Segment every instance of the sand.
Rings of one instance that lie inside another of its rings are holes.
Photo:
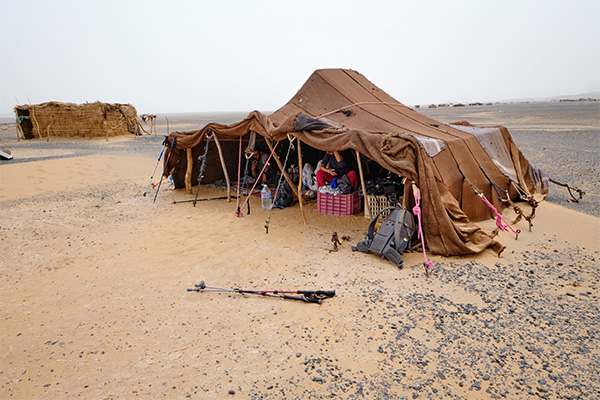
[[[523,231],[518,240],[502,232],[499,239],[508,247],[500,259],[488,251],[475,256],[444,258],[427,254],[434,265],[428,277],[424,275],[422,252],[405,254],[402,271],[372,255],[352,252],[349,247],[362,239],[369,221],[361,215],[337,217],[318,214],[314,203],[306,206],[308,225],[304,225],[297,205],[283,210],[262,211],[259,198],[251,198],[251,214],[236,218],[236,202],[227,200],[172,204],[192,197],[165,184],[153,204],[153,190],[144,195],[160,149],[160,138],[77,141],[14,143],[4,137],[1,147],[12,144],[33,150],[59,150],[73,153],[0,165],[0,239],[2,244],[1,289],[0,398],[196,398],[200,399],[411,398],[597,398],[600,389],[599,296],[600,219],[547,201],[539,207],[531,233],[524,220],[515,226]],[[302,289],[336,290],[336,296],[319,305],[252,295],[186,292],[198,282],[225,288],[297,290]],[[332,231],[351,237],[335,252],[330,252]],[[224,195],[222,190],[206,186],[199,191],[202,198]],[[493,220],[480,224],[491,231]],[[270,216],[269,234],[262,227]],[[515,217],[507,210],[505,219]]]

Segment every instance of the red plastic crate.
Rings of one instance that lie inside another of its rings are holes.
[[[360,198],[357,191],[350,194],[340,194],[336,195],[332,194],[317,192],[317,212],[324,214],[341,216],[353,214],[361,210]]]

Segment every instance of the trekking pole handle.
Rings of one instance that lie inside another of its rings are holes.
[[[322,304],[322,300],[319,298],[317,298],[309,296],[301,296],[303,297],[296,296],[282,295],[281,297],[284,299],[294,300],[298,300],[310,303]]]
[[[329,290],[331,291],[323,290],[319,290],[315,291],[297,291],[298,294],[305,295],[313,295],[322,296],[330,298],[335,296],[335,290]]]

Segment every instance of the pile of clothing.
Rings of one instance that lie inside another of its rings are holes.
[[[347,175],[342,176],[344,177],[338,178],[334,178],[332,182],[318,188],[318,191],[322,193],[335,194],[351,194],[354,190],[354,184],[350,180]]]

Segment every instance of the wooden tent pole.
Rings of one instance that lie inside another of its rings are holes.
[[[365,184],[364,177],[361,160],[360,154],[357,149],[356,152],[357,162],[359,170],[360,178],[363,194],[364,203],[365,215],[368,219],[372,218],[370,211],[369,203],[368,203]]]
[[[227,190],[227,198],[228,202],[231,202],[230,193],[231,195],[231,190],[230,179],[228,173],[223,155],[221,146],[217,137],[215,133],[213,133],[213,136],[218,152],[224,175],[226,180]]]
[[[298,197],[300,202],[304,202],[301,195],[299,197],[298,192],[296,186],[287,173],[278,156],[274,151],[272,143],[269,139],[265,137],[265,140],[274,158],[286,180],[290,186],[295,195]]]
[[[42,133],[41,135],[39,124],[36,118],[35,119],[35,114],[33,109],[30,109],[30,117],[33,122],[35,122],[35,128],[37,129],[38,135],[39,138],[42,139]],[[49,137],[48,140],[49,142]],[[31,127],[33,128],[33,126]],[[33,131],[33,129],[31,130]]]
[[[303,219],[304,224],[307,225],[307,221],[304,209],[304,206],[302,196],[302,180],[303,168],[301,168],[302,165],[301,142],[299,138],[297,138],[298,159],[298,163],[300,167],[299,172],[298,195],[300,208]],[[291,146],[291,142],[290,140],[290,144]]]
[[[192,185],[191,181],[193,169],[193,160],[192,151],[191,147],[186,149],[187,157],[187,166],[185,176],[185,182],[186,190],[188,194],[192,194]]]

